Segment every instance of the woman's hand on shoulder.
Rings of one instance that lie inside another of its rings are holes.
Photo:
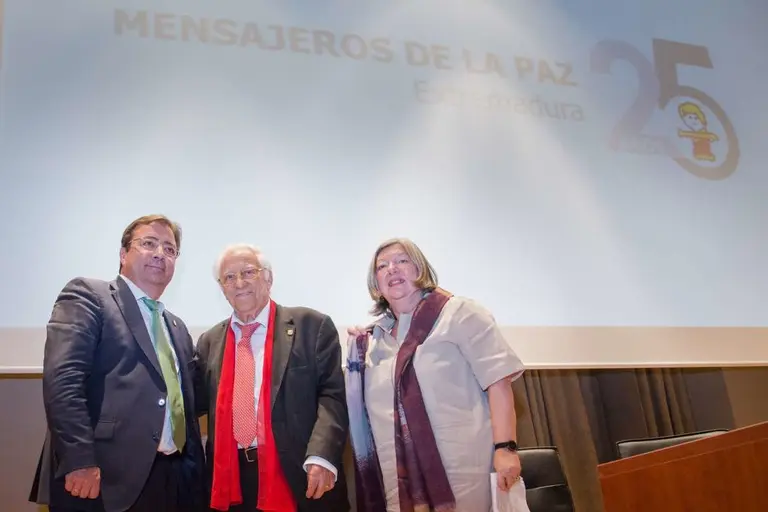
[[[351,336],[358,337],[367,333],[366,327],[358,325],[359,326],[352,326],[347,328],[347,333]]]

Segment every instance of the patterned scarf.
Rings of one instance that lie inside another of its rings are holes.
[[[399,498],[401,512],[451,512],[455,510],[455,499],[446,475],[427,413],[414,367],[412,363],[417,348],[423,343],[435,324],[440,313],[452,294],[440,288],[436,289],[421,301],[414,312],[409,331],[397,355],[395,366],[394,424]],[[364,385],[365,363],[369,337],[366,333],[350,343],[346,379],[346,386],[352,446],[355,458],[357,503],[359,512],[386,512],[386,501],[380,468],[364,397]]]

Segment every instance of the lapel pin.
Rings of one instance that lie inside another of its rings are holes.
[[[175,319],[172,321],[173,326],[176,327],[177,325],[177,323]]]
[[[286,330],[286,335],[288,336],[292,336],[294,331],[292,328],[290,328]]]

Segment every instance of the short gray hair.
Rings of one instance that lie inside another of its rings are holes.
[[[268,278],[271,282],[273,273],[271,264],[265,256],[261,249],[254,245],[242,243],[240,244],[233,244],[228,246],[221,252],[214,265],[213,270],[213,277],[217,282],[220,276],[221,266],[224,259],[233,253],[240,252],[250,252],[257,258],[262,268],[266,271]]]

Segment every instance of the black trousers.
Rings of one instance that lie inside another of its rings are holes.
[[[170,455],[165,455],[158,453],[144,487],[135,503],[126,512],[184,512],[180,506],[180,489],[181,457],[178,453]],[[50,507],[50,512],[80,512],[85,509],[57,507]],[[100,497],[95,500],[96,510],[104,510]],[[95,510],[89,506],[88,511]]]
[[[238,453],[240,476],[240,480],[243,503],[229,508],[229,512],[260,512],[257,508],[258,498],[258,470],[257,453],[255,449],[249,449],[247,453],[244,449],[239,449]]]

